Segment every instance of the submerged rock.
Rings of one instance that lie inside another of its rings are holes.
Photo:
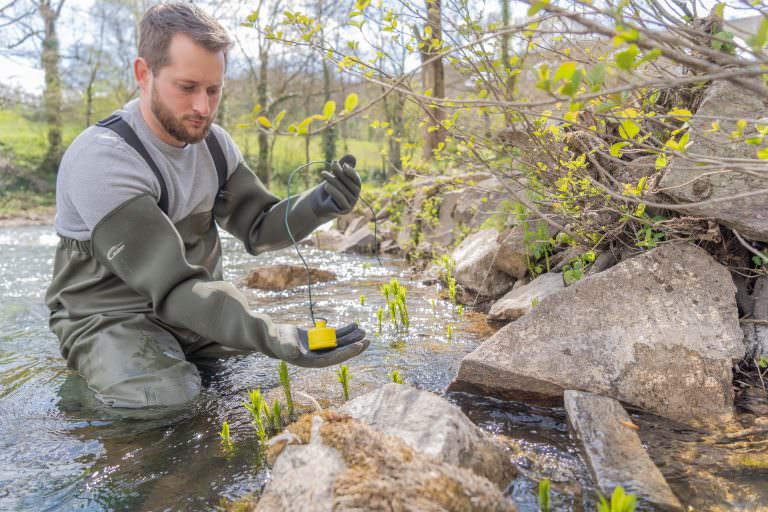
[[[271,476],[256,510],[344,511],[353,510],[433,512],[442,511],[514,511],[515,507],[493,483],[469,470],[443,462],[414,450],[398,437],[378,432],[360,421],[331,411],[302,416],[288,428],[270,451],[270,459],[275,460]]]
[[[307,271],[303,266],[297,265],[280,264],[253,268],[244,280],[244,284],[248,287],[275,291],[284,290],[307,284]],[[337,278],[333,272],[314,268],[309,268],[310,274],[313,283],[331,281]]]
[[[629,493],[636,493],[641,500],[654,505],[654,510],[683,510],[681,503],[672,491],[661,473],[646,452],[629,416],[619,402],[613,399],[579,391],[567,390],[564,394],[564,401],[569,420],[584,459],[587,463],[594,479],[603,494],[609,497],[617,486],[621,486]]]
[[[515,280],[503,271],[497,269],[494,264],[499,248],[497,241],[498,232],[494,229],[486,229],[473,234],[468,237],[453,251],[452,258],[456,262],[455,277],[459,285],[468,290],[484,297],[494,298],[502,295],[512,288]]]
[[[489,318],[493,320],[515,320],[528,312],[533,306],[533,300],[540,301],[546,297],[557,293],[565,287],[562,274],[552,272],[541,275],[529,283],[515,288],[500,299],[491,307],[489,314]]]
[[[759,190],[765,187],[765,162],[756,159],[757,146],[746,144],[741,140],[734,141],[729,135],[736,129],[736,121],[740,119],[758,119],[768,117],[768,101],[738,85],[725,80],[714,81],[706,92],[699,109],[690,121],[690,145],[686,153],[702,156],[700,158],[721,158],[730,160],[726,167],[700,166],[695,165],[696,158],[677,157],[672,160],[660,183],[660,188],[668,195],[682,204],[716,199]],[[768,241],[768,203],[763,195],[687,207],[682,211],[690,215],[714,219],[728,227],[737,229],[742,235],[755,240]],[[715,119],[720,121],[720,131],[707,133]],[[747,137],[755,135],[748,127],[745,133]]]
[[[407,385],[388,384],[383,387],[349,402],[342,407],[341,411],[368,424],[377,431],[399,437],[410,447],[433,457],[439,461],[470,469],[494,482],[501,488],[505,488],[516,474],[516,470],[507,453],[466,417],[460,409],[443,398],[429,392],[419,390]]]
[[[689,244],[666,244],[658,248],[621,263],[601,273],[580,281],[545,299],[525,316],[503,328],[461,362],[459,373],[448,389],[476,391],[519,400],[528,399],[559,402],[565,389],[579,389],[609,396],[666,417],[685,422],[718,419],[733,413],[732,363],[744,356],[743,334],[739,327],[734,286],[729,273],[704,250]]]

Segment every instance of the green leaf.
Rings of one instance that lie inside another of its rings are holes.
[[[768,40],[768,17],[764,17],[762,22],[758,29],[757,33],[753,36],[748,39],[748,43],[753,50],[759,50],[763,48]]]
[[[629,145],[629,142],[618,142],[612,145],[611,146],[609,151],[612,157],[620,158],[622,155],[621,149],[626,146]]]
[[[763,160],[768,160],[768,146],[757,151],[757,158]]]
[[[603,84],[605,79],[606,71],[606,63],[598,63],[591,67],[587,73],[586,78],[587,81],[590,85],[593,92],[599,89]]]
[[[624,138],[628,139],[632,139],[640,132],[640,128],[634,121],[627,119],[621,121],[619,129],[619,134]]]
[[[657,59],[662,55],[662,51],[657,48],[650,51],[641,58],[641,59],[634,63],[633,67],[637,67],[643,64],[643,63],[653,61]]]
[[[615,60],[617,67],[623,70],[630,70],[632,67],[639,52],[638,45],[632,44],[625,50],[616,54]]]
[[[662,169],[662,168],[666,167],[667,163],[667,159],[666,154],[662,153],[657,156],[655,163],[655,169],[658,170]]]
[[[332,100],[330,100],[325,103],[323,110],[323,116],[325,119],[329,119],[332,117],[336,110],[336,102]]]
[[[549,4],[549,0],[539,0],[532,3],[527,12],[527,16],[533,16],[537,13],[543,8]]]
[[[358,96],[356,93],[352,93],[347,96],[345,100],[345,104],[344,108],[347,113],[352,112],[356,107],[358,103]]]
[[[257,122],[262,126],[266,128],[272,128],[272,124],[269,119],[264,116],[260,116],[257,118]]]
[[[554,83],[560,80],[569,81],[577,69],[577,64],[574,62],[563,62],[558,68],[553,79]]]
[[[282,110],[276,117],[274,121],[274,125],[276,129],[279,127],[283,119],[286,114],[286,110]]]
[[[545,478],[539,482],[538,493],[539,508],[540,512],[549,512],[550,506],[550,480]]]

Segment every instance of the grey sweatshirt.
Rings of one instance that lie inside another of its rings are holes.
[[[119,136],[108,128],[91,126],[78,136],[66,151],[60,166],[57,179],[55,228],[60,235],[81,241],[90,239],[92,230],[101,219],[118,206],[137,196],[148,193],[160,201],[160,184],[144,159]],[[159,168],[167,186],[170,219],[175,223],[193,214],[212,210],[218,186],[218,178],[213,160],[204,141],[180,148],[167,144],[154,135],[140,113],[138,100],[133,100],[118,111],[134,130]],[[222,147],[227,164],[227,177],[232,174],[243,158],[226,130],[214,124],[212,129]]]

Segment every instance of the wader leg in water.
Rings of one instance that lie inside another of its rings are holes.
[[[144,314],[117,313],[93,316],[88,319],[85,329],[72,344],[67,355],[68,365],[82,376],[99,401],[114,407],[174,406],[188,403],[199,395],[201,387],[199,374],[195,365],[187,360],[181,345],[175,336],[152,321]]]

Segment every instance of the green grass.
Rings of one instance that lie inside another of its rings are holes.
[[[26,173],[33,173],[44,159],[47,149],[47,129],[44,120],[31,118],[20,108],[0,109],[0,153],[11,160],[14,165]],[[275,152],[273,161],[274,173],[270,189],[279,196],[286,196],[287,178],[292,170],[305,163],[304,137],[280,136],[274,148]],[[347,139],[345,148],[345,141],[339,137],[337,141],[337,154],[339,158],[348,152],[357,158],[357,167],[365,181],[370,181],[374,172],[380,172],[382,166],[381,143],[357,139]],[[25,192],[24,197],[8,190],[0,194],[0,211],[10,212],[35,206],[50,206],[53,197],[30,197]],[[258,149],[256,131],[249,128],[232,128],[230,133],[251,167],[255,167]],[[84,128],[82,119],[77,115],[64,115],[63,138],[66,148]],[[320,136],[314,136],[310,145],[310,159],[323,159]],[[299,192],[306,188],[306,180],[302,177],[295,178],[292,193]],[[309,170],[312,176],[312,184],[320,181],[320,166]],[[12,182],[4,186],[15,187]]]
[[[304,137],[280,136],[274,147],[275,154],[273,160],[274,173],[272,178],[277,182],[272,185],[277,188],[276,192],[285,192],[283,189],[289,174],[296,168],[305,163],[305,141]],[[344,141],[339,138],[336,145],[338,158],[348,153],[354,155],[357,160],[357,168],[361,173],[364,180],[369,177],[372,171],[380,172],[382,165],[381,146],[379,142],[375,142],[356,139],[347,139],[347,149],[345,150]],[[235,128],[229,131],[244,157],[251,167],[255,167],[258,156],[257,133],[253,128]],[[323,155],[320,136],[314,136],[310,144],[310,160],[323,160]],[[317,177],[320,171],[319,167],[313,171]],[[319,182],[318,177],[312,182]]]
[[[9,153],[13,161],[18,165],[33,167],[39,164],[43,159],[47,150],[47,130],[45,122],[28,119],[20,110],[14,109],[0,110],[0,150]],[[66,121],[63,127],[63,138],[65,146],[70,144],[73,139],[82,131],[83,127],[81,121]]]

